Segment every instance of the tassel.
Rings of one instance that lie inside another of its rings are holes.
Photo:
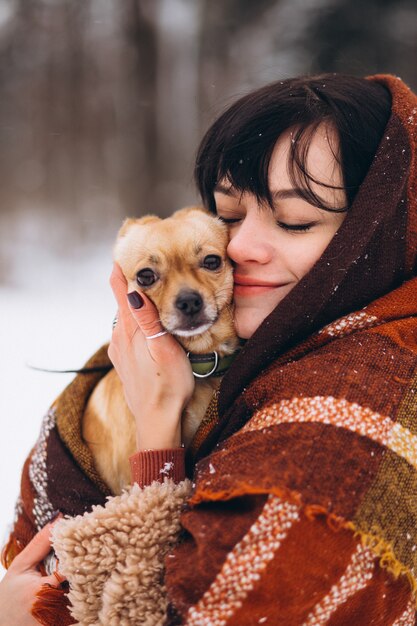
[[[304,513],[308,520],[311,521],[315,520],[315,518],[322,517],[327,518],[328,514],[328,510],[324,507],[320,505],[310,504],[311,505],[306,505],[304,509]]]
[[[17,539],[13,534],[11,534],[7,543],[4,547],[1,554],[1,563],[4,568],[8,569],[16,556],[22,551],[23,547]]]
[[[32,607],[31,614],[38,622],[44,626],[69,626],[76,623],[69,613],[69,601],[66,592],[61,588],[54,587],[48,584],[42,586],[36,595],[35,601]]]
[[[347,527],[347,523],[343,518],[332,513],[330,513],[327,517],[326,519],[328,527],[332,529],[333,531],[337,532],[341,530],[342,529],[346,529]]]

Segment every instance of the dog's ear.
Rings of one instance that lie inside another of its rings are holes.
[[[155,215],[149,214],[137,219],[136,222],[138,224],[143,225],[154,222],[161,221],[161,218]]]
[[[117,238],[119,238],[125,235],[131,226],[136,222],[136,218],[126,218],[118,232]]]
[[[162,219],[154,215],[146,215],[140,218],[126,218],[123,223],[117,235],[117,239],[124,236],[133,225],[144,225],[153,222],[159,221]]]

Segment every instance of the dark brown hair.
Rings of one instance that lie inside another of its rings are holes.
[[[369,168],[375,154],[391,111],[391,98],[389,92],[378,82],[342,74],[323,74],[315,76],[306,76],[275,82],[248,94],[237,101],[220,116],[209,129],[201,142],[196,159],[195,179],[204,203],[209,210],[216,212],[214,190],[217,182],[227,179],[237,191],[253,193],[261,203],[273,204],[268,182],[269,164],[275,144],[284,131],[292,129],[293,133],[289,162],[290,178],[302,197],[312,204],[326,210],[343,211],[350,206]],[[310,142],[319,125],[326,122],[336,130],[340,143],[339,150],[335,157],[341,167],[348,207],[339,210],[329,206],[313,191],[311,183],[316,182],[323,186],[330,186],[320,181],[315,181],[305,166]]]

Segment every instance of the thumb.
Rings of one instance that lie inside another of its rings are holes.
[[[17,555],[9,569],[23,571],[36,568],[41,561],[47,556],[51,549],[51,532],[53,523],[49,523],[38,532],[21,552]]]
[[[145,294],[134,291],[127,294],[129,304],[132,315],[145,337],[148,337],[164,331],[164,329],[161,323],[158,310]]]

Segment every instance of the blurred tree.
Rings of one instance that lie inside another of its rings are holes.
[[[318,13],[307,28],[305,45],[311,57],[310,71],[339,71],[363,74],[381,72],[387,72],[400,74],[416,86],[417,82],[416,61],[417,55],[417,3],[413,0],[339,0],[328,5],[323,11]]]
[[[265,82],[304,72],[341,71],[363,74],[387,71],[397,73],[413,86],[417,87],[417,5],[415,0],[226,0],[43,0],[0,0],[0,79],[2,94],[0,101],[0,232],[46,242],[49,236],[60,251],[69,243],[68,231],[87,238],[115,231],[122,215],[153,211],[165,215],[178,206],[196,201],[192,180],[192,164],[198,141],[211,120],[236,97]],[[55,223],[54,236],[42,225]],[[24,215],[25,220],[15,221],[14,216]]]

